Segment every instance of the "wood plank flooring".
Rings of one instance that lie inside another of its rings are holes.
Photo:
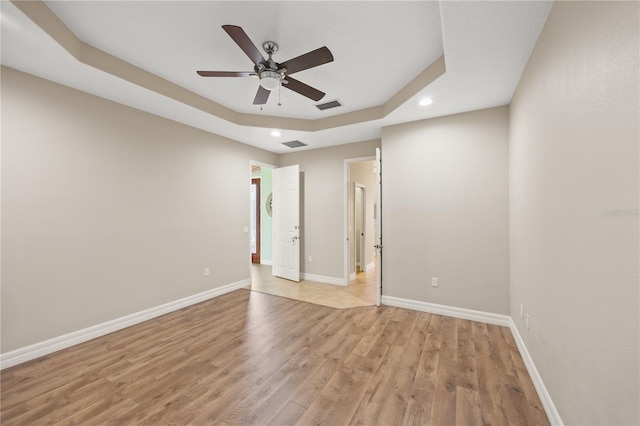
[[[230,425],[245,424],[270,425],[374,425],[448,425],[452,424],[547,425],[548,421],[508,328],[385,306],[336,309],[245,290],[240,290],[2,371],[0,421],[4,425],[78,424],[89,425],[116,424],[138,425],[187,424]]]

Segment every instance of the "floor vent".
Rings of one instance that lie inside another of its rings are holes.
[[[305,146],[307,146],[307,144],[297,140],[293,140],[295,141],[291,141],[282,143],[282,144],[287,146],[290,148],[297,148]]]
[[[321,104],[314,105],[319,109],[322,110],[325,110],[342,106],[341,102],[338,100],[334,100]]]

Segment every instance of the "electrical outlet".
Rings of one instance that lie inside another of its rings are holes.
[[[204,276],[209,276],[210,274],[210,269],[208,268],[204,268]]]
[[[529,329],[530,323],[530,316],[527,312],[525,321],[527,329]]]
[[[312,262],[312,256],[308,256],[308,262]]]
[[[432,287],[438,287],[438,278],[436,277],[432,277],[432,279],[431,283]]]
[[[522,320],[524,314],[522,313],[524,312],[523,309],[523,304],[521,304],[520,307],[520,316]]]

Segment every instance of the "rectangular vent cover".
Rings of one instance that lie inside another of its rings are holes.
[[[283,145],[285,145],[291,148],[297,148],[305,146],[307,146],[307,144],[300,142],[302,141],[295,140],[294,141],[284,142]]]
[[[337,107],[342,106],[341,102],[338,100],[335,100],[320,104],[315,105],[318,109],[323,110],[325,110]]]

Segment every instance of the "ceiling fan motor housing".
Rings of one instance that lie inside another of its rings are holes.
[[[268,55],[268,58],[257,66],[256,72],[258,73],[260,80],[260,85],[266,89],[271,91],[280,86],[284,73],[285,72],[279,72],[278,66],[272,58],[272,55],[278,51],[278,44],[272,41],[267,41],[262,44],[263,48]]]

